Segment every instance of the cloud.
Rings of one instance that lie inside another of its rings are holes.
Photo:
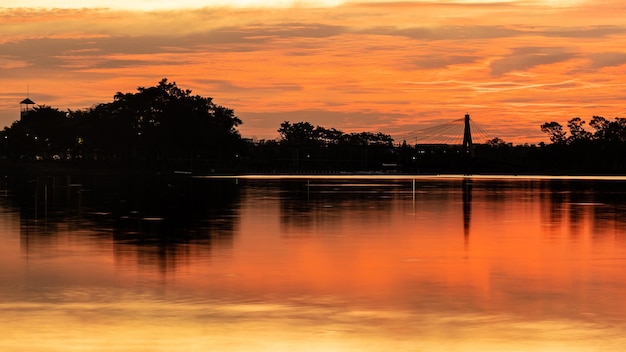
[[[465,26],[435,25],[426,27],[410,27],[406,28],[388,27],[374,27],[357,30],[354,32],[365,34],[369,34],[393,36],[401,36],[417,40],[435,41],[438,40],[464,40],[483,39],[506,38],[522,35],[527,32],[503,26],[477,25]]]
[[[266,49],[274,39],[328,38],[343,32],[342,27],[317,24],[284,23],[272,26],[223,27],[199,33],[182,35],[172,34],[168,36],[142,35],[88,37],[73,36],[68,38],[46,37],[26,38],[0,44],[0,57],[5,66],[53,69],[65,66],[77,68],[88,66],[95,67],[122,67],[133,64],[132,60],[106,59],[112,55],[118,54],[131,55],[201,52],[242,52]]]
[[[605,38],[613,36],[626,34],[626,27],[622,26],[608,25],[582,27],[575,25],[570,27],[547,25],[538,26],[526,24],[522,25],[517,24],[501,25],[466,25],[460,26],[440,24],[436,24],[428,26],[394,27],[395,26],[373,27],[355,30],[356,33],[396,36],[402,36],[417,40],[433,41],[444,40],[467,41],[471,40],[511,38],[527,36],[553,38]]]
[[[592,54],[589,56],[593,68],[596,69],[613,66],[618,66],[626,64],[626,53],[622,52],[605,52],[601,53]]]
[[[303,89],[301,85],[285,82],[286,83],[273,82],[269,84],[249,86],[233,83],[232,81],[211,79],[198,79],[194,83],[207,87],[214,91],[234,93],[242,93],[261,90],[268,92],[272,92],[280,91],[278,92],[291,91],[300,91]]]
[[[391,0],[389,1],[365,0],[347,1],[345,6],[366,8],[393,9],[409,9],[430,8],[434,7],[451,9],[456,8],[460,9],[473,7],[484,8],[515,8],[515,1],[508,0],[497,0],[489,1],[471,0],[467,1],[461,0],[439,1],[435,0],[423,0],[413,1],[407,0],[403,1]]]
[[[453,65],[459,64],[472,63],[479,58],[476,56],[450,55],[452,56],[435,54],[436,55],[425,55],[417,57],[414,61],[416,66],[421,69],[435,69],[444,68]]]
[[[173,8],[178,9],[182,8],[191,9],[202,7],[229,8],[262,8],[260,9],[273,8],[308,7],[326,7],[335,6],[344,2],[340,0],[233,0],[202,0],[204,1],[193,0],[161,1],[149,0],[135,0],[131,2],[123,0],[66,0],[62,2],[55,0],[31,0],[25,2],[31,7],[40,7],[49,8],[53,7],[70,9],[75,8],[81,8],[86,6],[145,11],[149,11],[169,9]]]
[[[466,111],[486,121],[519,120],[515,128],[521,129],[530,116],[573,115],[580,106],[613,106],[615,110],[600,112],[606,115],[622,115],[623,105],[617,92],[623,80],[623,65],[626,61],[626,21],[622,17],[624,5],[615,3],[610,6],[586,4],[584,8],[553,8],[534,1],[473,2],[463,1],[420,1],[364,3],[359,0],[331,8],[207,8],[149,11],[116,11],[100,9],[0,9],[0,74],[4,82],[0,92],[14,92],[30,83],[31,91],[51,92],[51,99],[34,98],[37,102],[65,108],[82,108],[110,99],[115,91],[131,91],[139,85],[150,85],[165,77],[198,94],[214,97],[218,103],[233,108],[244,121],[243,132],[265,129],[272,136],[282,120],[311,119],[315,124],[347,130],[378,130],[399,133],[406,129],[423,127],[424,121],[443,121],[462,117]],[[14,98],[0,102],[0,121],[15,118]],[[560,105],[549,105],[548,94],[558,98]]]
[[[558,47],[520,47],[514,49],[512,53],[506,57],[499,59],[493,61],[490,65],[492,75],[498,76],[513,71],[524,71],[540,65],[546,65],[568,60],[577,57],[578,55],[569,51],[569,49]]]
[[[252,23],[245,29],[249,36],[262,37],[300,38],[329,38],[346,32],[346,27],[338,25],[333,25],[318,23],[298,23],[286,22],[272,25],[264,25],[261,23]]]
[[[557,26],[559,27],[545,27],[536,31],[537,34],[540,34],[546,37],[580,38],[594,38],[592,39],[609,37],[615,35],[622,35],[626,34],[626,27],[622,26],[606,25],[594,26],[580,28],[579,26],[565,27]]]
[[[488,82],[475,84],[473,87],[477,92],[492,93],[496,93],[525,90],[539,90],[544,89],[553,91],[557,89],[567,89],[584,87],[584,85],[572,79],[558,82],[549,82],[545,83],[541,82],[511,82],[507,81],[499,82]]]

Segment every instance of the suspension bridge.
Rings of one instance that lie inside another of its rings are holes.
[[[462,118],[456,119],[443,124],[433,126],[418,130],[411,131],[398,135],[397,140],[403,140],[410,144],[419,145],[442,145],[461,146],[461,149],[470,152],[474,144],[484,144],[491,138],[484,129],[477,123],[471,119],[468,113]]]

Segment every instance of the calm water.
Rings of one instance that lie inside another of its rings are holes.
[[[416,178],[398,179],[357,178],[333,179],[316,178],[220,180],[182,177],[154,180],[112,180],[104,177],[72,176],[32,179],[4,178],[0,195],[0,351],[402,351],[623,351],[626,341],[626,180]]]

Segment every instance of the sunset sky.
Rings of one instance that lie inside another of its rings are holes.
[[[508,0],[377,1],[201,0],[30,0],[20,1],[0,0],[0,125],[7,126],[19,118],[19,102],[28,95],[34,102],[62,109],[84,109],[98,103],[109,102],[116,92],[134,92],[138,86],[153,86],[163,77],[233,110],[243,121],[240,132],[246,138],[274,139],[281,121],[303,121],[348,132],[372,131],[390,133],[399,142],[414,135],[415,131],[457,119],[468,113],[490,136],[517,143],[546,141],[538,126],[545,121],[566,122],[577,115],[588,122],[594,114],[609,118],[626,116],[623,98],[626,75],[626,5],[623,0]]]

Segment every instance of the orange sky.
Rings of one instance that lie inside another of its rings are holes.
[[[63,8],[56,8],[53,0],[20,1],[21,8],[9,8],[8,0],[0,0],[0,125],[9,125],[19,118],[19,103],[27,93],[34,102],[64,109],[80,109],[111,100],[116,91],[132,92],[139,86],[152,86],[165,77],[193,93],[213,97],[215,102],[233,109],[244,123],[239,129],[245,138],[275,138],[281,121],[304,121],[349,132],[372,131],[392,134],[398,142],[420,129],[460,118],[467,112],[491,136],[517,143],[546,141],[538,126],[545,121],[565,122],[576,115],[588,121],[596,114],[609,118],[626,116],[622,98],[626,60],[626,3],[620,0],[402,1],[330,1],[290,5],[290,1],[263,2],[261,7],[254,0],[236,1],[237,7],[226,7],[218,2],[187,0],[174,3],[137,1],[127,7],[123,1],[66,1]]]

